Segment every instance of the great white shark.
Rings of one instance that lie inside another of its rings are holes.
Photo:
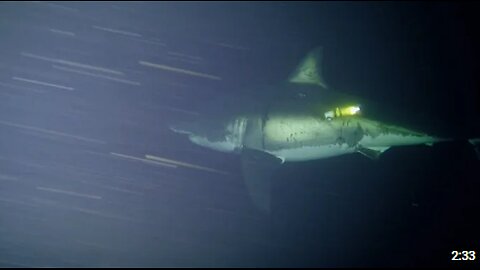
[[[271,175],[278,166],[285,162],[305,161],[328,158],[347,154],[360,153],[374,160],[391,147],[424,144],[431,145],[437,142],[450,140],[399,126],[385,123],[368,117],[363,113],[362,105],[357,98],[334,91],[326,84],[322,72],[323,47],[316,47],[302,60],[287,81],[274,88],[275,98],[271,97],[260,105],[231,115],[222,114],[206,119],[201,119],[188,123],[178,123],[170,126],[171,130],[188,136],[191,142],[214,150],[242,155],[243,176],[253,202],[260,210],[270,211]],[[471,144],[478,144],[479,139],[472,139]]]

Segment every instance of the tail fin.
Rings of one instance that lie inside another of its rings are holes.
[[[473,138],[468,140],[470,144],[472,144],[477,155],[477,157],[480,161],[480,138]]]

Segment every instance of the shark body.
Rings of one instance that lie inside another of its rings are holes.
[[[244,179],[254,203],[259,209],[270,211],[270,175],[281,163],[313,160],[338,156],[357,152],[374,159],[393,146],[426,144],[430,145],[436,142],[448,140],[398,126],[387,124],[367,117],[362,114],[362,109],[355,98],[330,90],[322,75],[321,65],[323,49],[319,47],[310,52],[291,75],[287,83],[278,88],[279,98],[271,100],[254,109],[232,115],[222,115],[222,120],[207,119],[183,124],[172,125],[171,129],[178,133],[186,134],[193,143],[218,151],[241,154],[242,158]]]

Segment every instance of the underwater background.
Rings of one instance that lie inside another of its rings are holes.
[[[480,178],[479,163],[467,138],[480,137],[479,68],[479,7],[478,3],[372,2],[5,2],[0,4],[0,267],[301,267],[478,265],[478,261],[452,261],[452,251],[480,251],[480,223],[478,219]],[[324,47],[323,71],[327,81],[334,89],[370,100],[379,107],[366,108],[379,119],[407,125],[421,131],[459,140],[428,146],[394,147],[375,162],[357,154],[314,161],[284,164],[274,175],[272,211],[270,215],[261,214],[251,202],[244,183],[238,156],[215,152],[195,145],[167,128],[171,122],[191,119],[203,113],[205,105],[243,96],[258,94],[257,85],[272,85],[283,82],[308,52],[319,45]]]

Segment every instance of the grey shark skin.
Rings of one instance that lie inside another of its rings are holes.
[[[387,124],[368,118],[360,113],[343,114],[342,116],[326,117],[328,110],[356,105],[354,98],[338,94],[328,88],[321,71],[322,49],[321,47],[310,52],[293,73],[286,84],[278,90],[280,98],[273,99],[257,110],[242,112],[229,116],[220,121],[209,120],[170,126],[173,131],[188,135],[190,141],[198,145],[218,151],[242,154],[242,158],[244,179],[254,203],[261,210],[270,211],[270,176],[277,166],[285,162],[294,162],[320,159],[358,152],[373,159],[377,158],[385,151],[393,146],[428,144],[446,140],[401,127]],[[306,89],[305,85],[310,86],[307,93],[295,89]]]

